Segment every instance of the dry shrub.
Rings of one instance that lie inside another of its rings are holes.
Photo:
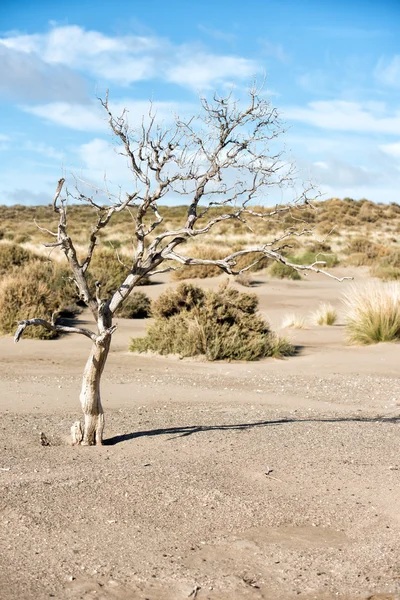
[[[69,278],[69,270],[61,265],[36,261],[30,263],[23,267],[4,277],[0,283],[0,332],[11,334],[15,332],[18,321],[33,318],[43,318],[50,321],[54,313],[66,312],[70,315],[76,314],[79,310],[75,303],[77,299],[76,286]],[[41,327],[29,327],[24,334],[28,337],[39,339],[48,339],[56,337],[55,333]]]
[[[94,252],[88,272],[90,281],[91,292],[94,293],[94,282],[99,281],[101,285],[101,297],[108,297],[118,289],[128,274],[129,274],[130,258],[122,254],[118,256],[114,249],[98,248]],[[149,277],[143,277],[137,285],[145,285],[150,282]]]
[[[336,323],[337,319],[337,312],[335,308],[331,304],[327,303],[321,303],[312,315],[312,321],[320,326],[328,325],[326,326],[332,326]]]
[[[0,277],[11,272],[15,269],[35,260],[39,260],[37,256],[31,252],[18,245],[9,243],[2,243],[0,246]]]
[[[354,266],[359,266],[370,265],[377,261],[377,259],[385,256],[389,253],[389,249],[385,246],[372,243],[368,238],[358,237],[352,239],[344,250],[344,252],[348,255],[347,264]]]
[[[348,338],[351,343],[366,345],[374,343],[394,341],[400,339],[400,285],[396,283],[389,283],[371,282],[364,286],[353,286],[348,293],[344,295],[344,301],[346,308],[346,329]]]
[[[244,269],[250,265],[253,265],[247,270],[250,272],[258,272],[269,267],[272,261],[268,258],[257,253],[250,253],[242,255],[237,258],[237,263],[235,269],[236,270]],[[235,247],[231,252],[237,251],[241,249],[240,247]]]
[[[283,328],[305,329],[307,328],[307,324],[306,319],[304,316],[300,316],[293,313],[291,313],[286,315],[283,319],[281,326]]]
[[[201,279],[215,277],[221,275],[221,270],[218,266],[211,264],[206,264],[202,265],[192,265],[194,266],[185,265],[172,273],[172,279],[179,280],[197,278]],[[197,258],[207,260],[218,260],[223,258],[228,255],[231,251],[230,249],[221,249],[209,246],[194,246],[190,248],[190,255]]]
[[[226,284],[222,285],[217,292],[207,291],[192,285],[180,284],[176,290],[167,290],[153,305],[154,322],[150,325],[144,338],[133,338],[129,350],[139,352],[153,351],[164,355],[177,354],[182,357],[203,355],[209,360],[255,360],[268,356],[280,357],[294,354],[294,348],[286,339],[280,338],[270,331],[269,326],[257,312],[258,300],[255,294],[242,293]]]
[[[379,262],[371,268],[370,272],[371,276],[379,278],[385,281],[396,280],[400,280],[400,251],[397,249],[391,252],[379,260]]]
[[[123,318],[132,319],[140,319],[149,318],[151,315],[151,301],[149,297],[144,293],[140,291],[137,291],[132,293],[119,310],[117,311],[116,316]]]
[[[245,271],[236,275],[234,279],[236,283],[245,287],[252,287],[252,286],[254,282],[253,278],[250,272],[249,271]]]

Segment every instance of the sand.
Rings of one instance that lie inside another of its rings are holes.
[[[70,335],[54,341],[23,340],[16,346],[8,337],[0,338],[0,596],[1,600],[84,599],[142,600],[221,599],[314,600],[400,599],[400,488],[399,429],[400,410],[399,345],[385,344],[362,348],[346,346],[342,318],[336,326],[287,331],[299,349],[298,356],[285,360],[270,359],[252,363],[218,363],[128,354],[129,337],[143,333],[145,322],[120,320],[103,380],[103,401],[106,414],[105,445],[101,447],[70,447],[68,438],[70,425],[81,414],[78,400],[80,379],[91,342]],[[271,282],[261,275],[254,290],[260,296],[260,308],[276,330],[287,311],[307,315],[323,299],[340,308],[340,296],[349,285],[320,277],[298,282]],[[166,288],[165,278],[144,290],[155,297]],[[51,445],[41,446],[40,433],[44,432]],[[214,288],[224,277],[203,283]]]

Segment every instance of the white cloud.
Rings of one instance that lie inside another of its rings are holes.
[[[400,87],[400,55],[395,55],[389,62],[383,58],[379,61],[374,73],[377,80],[384,84],[388,86],[396,87]]]
[[[373,106],[363,105],[360,103],[338,100],[333,101],[318,101],[309,103],[307,108],[295,107],[286,107],[282,112],[285,119],[304,122],[320,128],[338,131],[369,133],[377,133],[395,135],[400,134],[400,111],[396,111],[390,115],[386,113],[382,115],[382,106],[380,103],[381,111],[375,111]]]
[[[31,54],[2,45],[0,39],[0,95],[10,98],[22,99],[26,102],[34,102],[48,100],[60,100],[84,102],[87,98],[86,91],[86,82],[76,73],[70,70],[67,66],[59,64],[50,64],[41,59],[37,54]]]
[[[400,160],[400,142],[396,142],[398,143],[384,144],[380,145],[379,148],[385,153],[395,158],[399,158]]]
[[[201,89],[210,89],[228,79],[228,83],[232,82],[236,79],[249,79],[255,75],[257,71],[257,65],[252,61],[241,58],[229,56],[221,56],[203,53],[198,53],[191,56],[190,55],[182,56],[177,64],[168,68],[166,74],[166,79],[171,82],[193,88],[194,90]]]
[[[108,117],[99,102],[88,105],[61,103],[51,103],[43,105],[22,107],[24,111],[40,117],[49,122],[79,131],[98,132],[108,132],[109,128],[107,121]],[[110,101],[111,112],[117,117],[126,108],[126,117],[130,127],[135,128],[140,127],[143,119],[148,121],[150,105],[150,101],[135,101],[122,99],[117,102]],[[176,113],[182,116],[187,113],[194,114],[199,106],[194,106],[189,103],[163,102],[152,102],[152,110],[156,115],[158,123],[171,124]]]
[[[193,89],[212,87],[222,82],[252,77],[260,68],[257,62],[233,55],[218,55],[207,52],[193,45],[174,45],[165,38],[136,36],[106,36],[96,31],[87,31],[77,26],[55,27],[45,34],[9,36],[0,40],[0,45],[9,50],[16,51],[41,58],[48,65],[61,65],[73,69],[77,69],[108,81],[126,85],[139,80],[160,79]]]
[[[35,106],[21,106],[24,111],[42,118],[49,122],[80,131],[94,131],[105,130],[105,118],[101,116],[100,110],[97,106],[89,105],[71,104],[63,102],[52,103]]]
[[[32,153],[37,153],[60,162],[63,158],[63,153],[59,152],[53,147],[42,142],[36,142],[28,141],[24,144],[23,149]]]

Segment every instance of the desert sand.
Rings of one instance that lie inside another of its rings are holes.
[[[400,408],[399,345],[387,344],[359,348],[346,345],[342,317],[336,326],[284,331],[298,347],[298,356],[283,360],[269,359],[251,363],[221,363],[132,355],[127,350],[130,336],[143,334],[146,322],[120,320],[103,378],[103,401],[106,419],[104,447],[71,447],[68,437],[71,423],[80,416],[79,395],[80,379],[91,342],[70,335],[54,341],[23,340],[16,346],[9,337],[0,338],[0,596],[1,600],[83,599],[124,600],[239,599],[392,600],[400,598],[400,484],[399,430]],[[272,281],[258,274],[254,290],[260,298],[260,309],[277,331],[285,313],[309,314],[321,300],[330,302],[341,311],[341,295],[351,283],[340,283],[320,276],[297,282]],[[166,288],[166,278],[143,290],[154,298]],[[200,282],[205,286],[216,286],[224,277]],[[51,445],[41,446],[40,433],[44,432]]]

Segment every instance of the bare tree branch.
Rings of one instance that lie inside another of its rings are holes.
[[[33,318],[35,319],[24,320],[19,322],[18,327],[14,336],[14,342],[17,343],[20,339],[26,327],[33,326],[41,326],[45,328],[50,331],[58,333],[75,333],[83,335],[89,338],[95,342],[98,336],[93,332],[87,329],[83,328],[60,325],[57,325],[40,318]]]

